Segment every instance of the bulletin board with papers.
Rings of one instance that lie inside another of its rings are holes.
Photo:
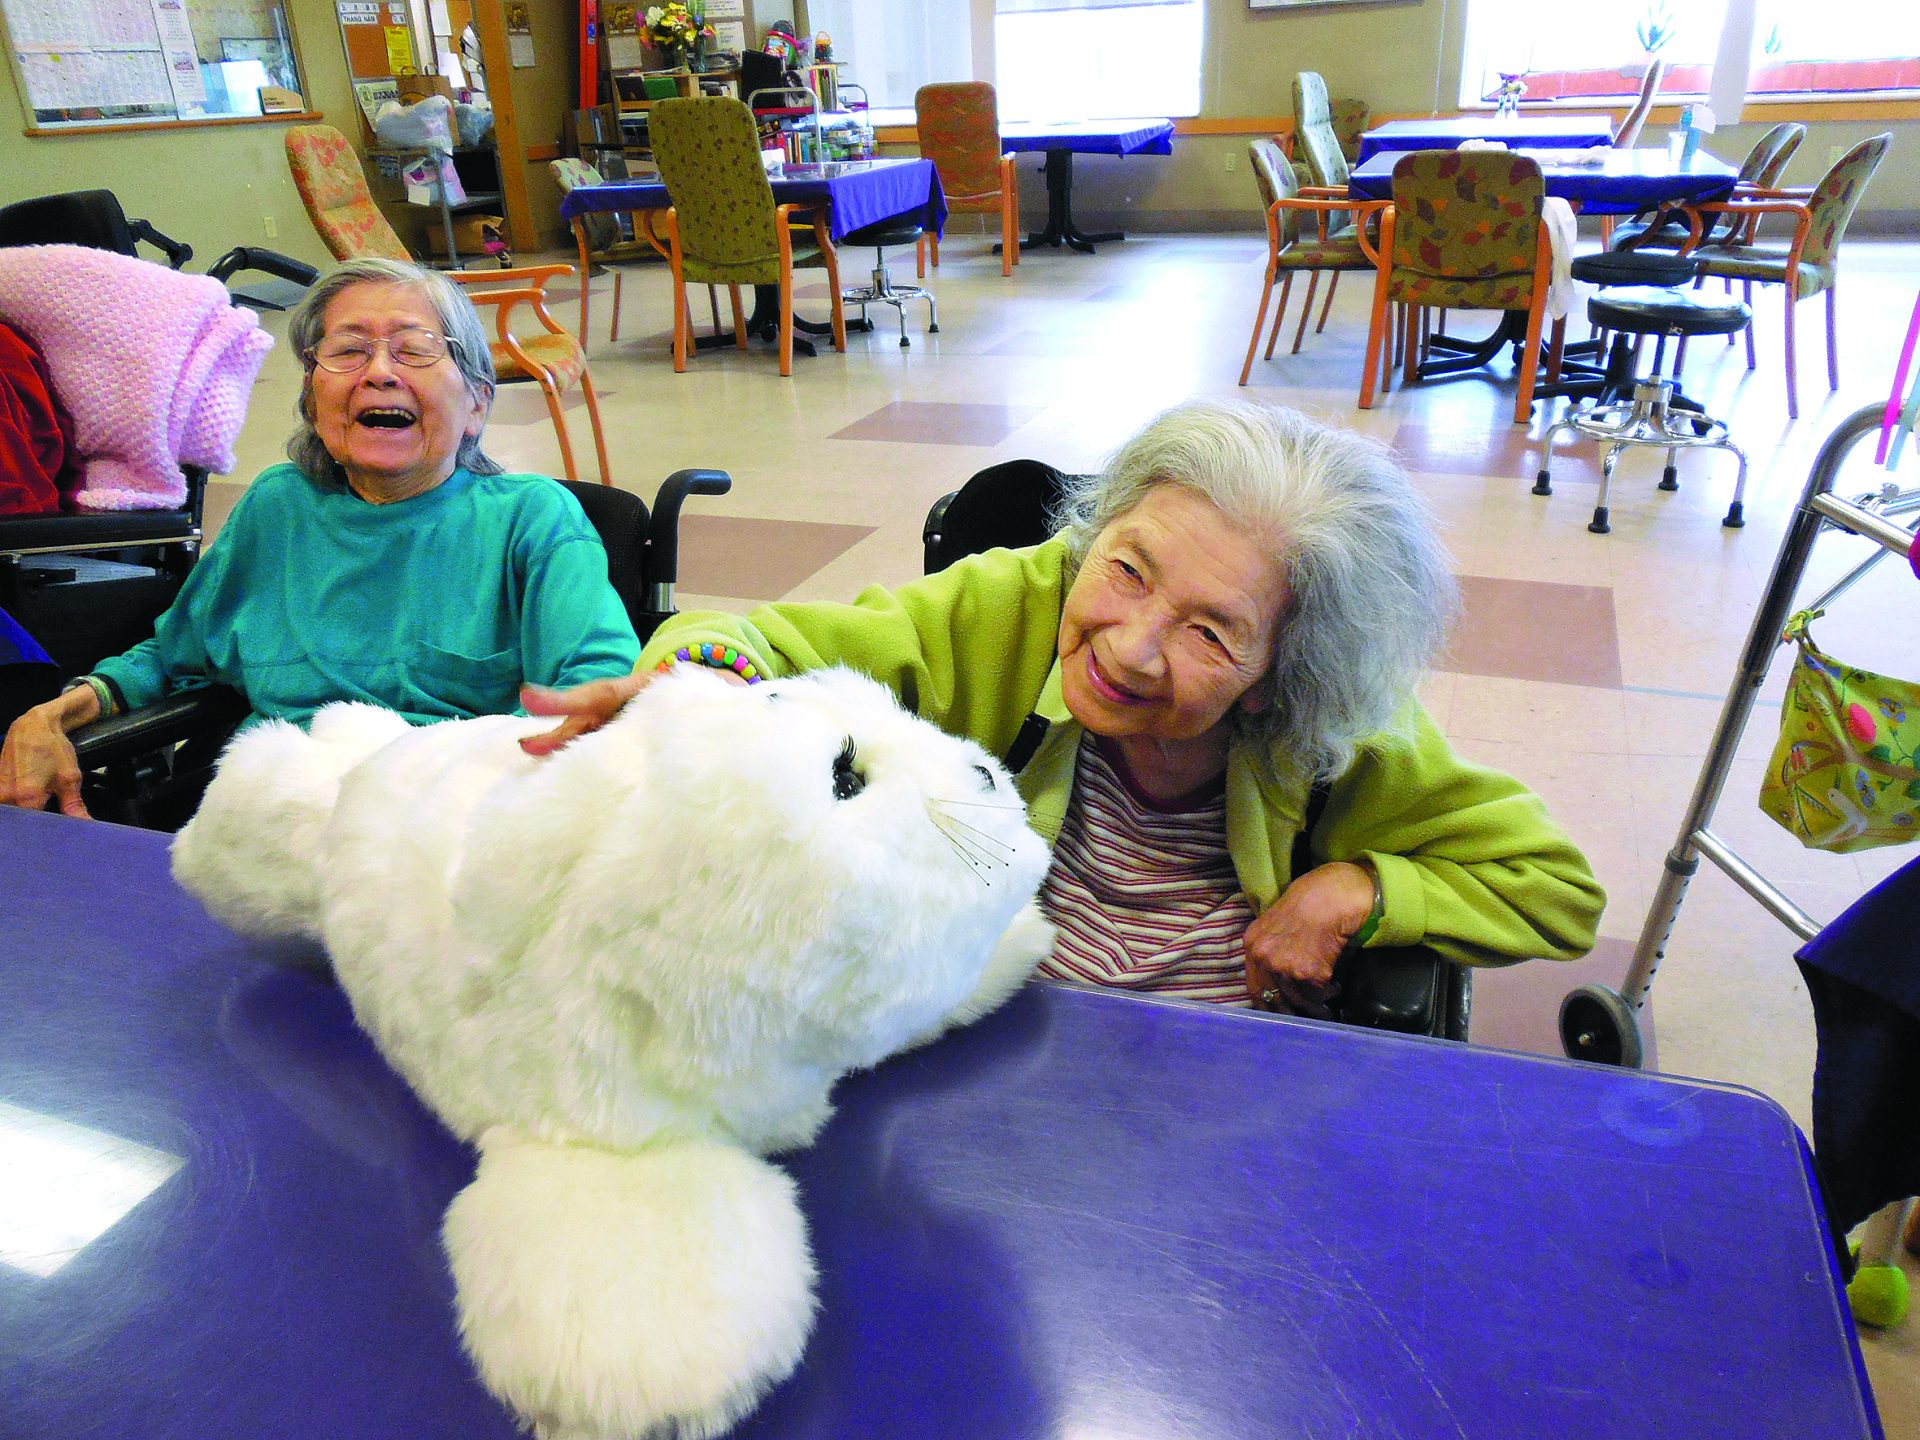
[[[39,130],[225,119],[304,109],[292,31],[281,0],[0,0],[0,24],[31,129]]]

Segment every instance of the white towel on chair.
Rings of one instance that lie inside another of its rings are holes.
[[[1549,196],[1543,201],[1542,222],[1547,228],[1551,249],[1551,278],[1544,306],[1544,317],[1550,321],[1564,318],[1571,312],[1577,299],[1577,287],[1570,272],[1577,236],[1576,220],[1571,205],[1565,199]]]

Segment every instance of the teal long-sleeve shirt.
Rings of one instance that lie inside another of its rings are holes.
[[[608,582],[605,550],[574,498],[549,478],[524,475],[479,476],[460,469],[431,491],[399,503],[372,506],[349,492],[321,488],[290,463],[269,468],[252,483],[147,642],[94,667],[135,708],[176,690],[217,682],[243,691],[256,714],[304,724],[323,703],[362,700],[397,711],[414,724],[516,710],[521,683],[563,686],[629,673],[640,648],[623,606]]]

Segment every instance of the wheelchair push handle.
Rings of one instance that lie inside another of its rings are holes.
[[[662,484],[656,497],[648,546],[647,601],[649,608],[665,615],[673,610],[673,590],[677,575],[679,519],[683,502],[689,494],[724,495],[731,489],[732,479],[727,471],[691,468],[675,471]]]

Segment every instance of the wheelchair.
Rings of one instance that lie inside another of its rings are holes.
[[[1355,949],[1344,954],[1335,969],[1336,992],[1331,1006],[1336,1020],[1349,1025],[1462,1041],[1468,1039],[1471,1005],[1471,970],[1426,947]],[[932,575],[965,556],[996,546],[1014,548],[1041,543],[1053,533],[1058,507],[1070,476],[1043,462],[1028,459],[1003,462],[976,473],[961,489],[939,498],[930,509],[923,528],[924,573]],[[1291,871],[1297,875],[1313,867],[1312,836],[1330,795],[1324,780],[1310,790],[1303,825],[1294,842]]]
[[[147,707],[81,727],[70,734],[83,771],[83,799],[94,818],[165,832],[180,829],[197,807],[227,741],[251,711],[245,696],[229,687],[209,686],[173,694]],[[643,643],[673,611],[678,564],[678,516],[688,494],[723,495],[731,488],[731,475],[715,469],[682,469],[663,481],[651,510],[638,495],[607,486],[558,480],[579,502],[607,551],[610,581]]]
[[[0,607],[48,652],[60,676],[84,672],[101,656],[122,652],[150,634],[152,621],[170,604],[199,552],[206,472],[187,468],[185,504],[168,510],[0,516]],[[73,244],[139,258],[142,243],[159,251],[169,268],[181,269],[193,259],[193,247],[166,236],[145,220],[129,219],[111,191],[93,190],[44,196],[0,206],[0,247]],[[319,273],[312,267],[276,252],[236,246],[205,272],[227,286],[235,302],[259,309],[279,309],[295,302]],[[0,725],[57,690],[57,676],[47,677],[48,694],[24,687],[6,692],[11,713],[0,713]],[[230,284],[233,277],[255,270],[270,278],[265,289]]]

